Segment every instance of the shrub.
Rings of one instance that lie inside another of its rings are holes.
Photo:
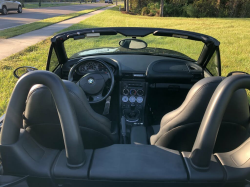
[[[218,16],[219,13],[218,8],[218,0],[195,0],[193,3],[194,10],[196,13],[196,11],[198,12],[198,16],[201,17],[214,17]]]
[[[150,11],[148,15],[151,16],[159,16],[159,13],[160,5],[157,1],[157,3],[149,3],[147,6],[148,10]]]
[[[150,13],[150,9],[148,7],[144,7],[141,12],[141,15],[148,15]]]
[[[199,17],[199,13],[196,7],[195,7],[191,4],[187,5],[186,4],[183,8],[186,12],[188,16],[193,17]]]
[[[171,16],[175,16],[173,17],[180,16],[186,16],[186,13],[183,8],[188,2],[188,0],[169,0],[168,3],[165,3],[164,8],[164,15]]]
[[[164,15],[169,16],[177,17],[178,16],[183,16],[183,5],[173,4],[165,4],[164,9]]]
[[[138,14],[141,14],[142,8],[147,6],[149,0],[130,0],[130,8],[131,12]]]

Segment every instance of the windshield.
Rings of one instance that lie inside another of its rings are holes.
[[[197,61],[199,57],[204,45],[202,42],[180,38],[169,37],[163,36],[159,36],[149,35],[145,37],[138,37],[135,39],[140,39],[147,43],[147,47],[142,49],[130,49],[119,46],[119,41],[130,38],[132,37],[126,37],[122,35],[118,34],[116,35],[111,35],[107,36],[107,35],[103,36],[103,35],[96,37],[87,37],[83,39],[78,40],[74,40],[73,38],[67,39],[64,43],[65,48],[68,58],[85,57],[83,56],[102,54],[116,54],[120,53],[129,54],[144,54],[174,57]]]

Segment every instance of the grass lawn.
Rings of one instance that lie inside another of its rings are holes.
[[[91,17],[80,23],[63,30],[64,31],[84,28],[103,27],[120,27],[118,26],[126,27],[130,26],[137,27],[156,27],[176,29],[198,32],[212,36],[219,40],[221,44],[222,73],[225,75],[229,72],[238,70],[243,71],[250,72],[250,46],[249,48],[250,40],[250,19],[240,19],[218,18],[169,18],[149,17],[129,15],[120,13],[117,8],[113,8],[97,15]],[[22,52],[5,59],[0,62],[0,81],[1,86],[0,91],[0,115],[4,113],[12,90],[17,80],[12,74],[13,70],[17,67],[27,65],[36,67],[39,69],[45,69],[50,41],[48,39],[38,44],[30,47]],[[166,48],[170,45],[170,41],[165,43]]]
[[[77,2],[60,2],[62,3],[54,2],[50,2],[52,3],[47,2],[43,2],[41,3],[41,7],[39,7],[39,2],[28,2],[26,3],[25,1],[23,9],[24,8],[29,9],[38,8],[53,7],[63,6],[78,5],[81,3]]]
[[[85,14],[95,11],[105,7],[96,7],[96,8],[85,10],[80,11],[75,13],[68,14],[55,17],[49,18],[35,22],[28,24],[26,24],[11,28],[3,30],[0,31],[0,39],[5,39],[9,38],[26,33],[43,28],[56,23],[69,19]]]

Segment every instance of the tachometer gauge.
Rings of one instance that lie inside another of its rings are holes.
[[[102,72],[106,71],[106,69],[104,65],[100,63],[97,64],[97,69],[98,71],[102,71]]]
[[[90,61],[91,62],[87,62],[85,65],[85,70],[88,71],[96,71],[97,70],[96,65],[95,63]]]

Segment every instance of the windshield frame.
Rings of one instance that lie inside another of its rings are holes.
[[[156,28],[129,27],[110,27],[108,28],[96,28],[77,30],[65,32],[52,37],[51,41],[53,46],[55,47],[58,58],[60,64],[66,63],[69,59],[67,56],[64,46],[64,42],[70,38],[79,37],[80,39],[84,35],[88,33],[100,33],[100,35],[113,35],[120,34],[126,37],[144,37],[150,34],[157,36],[162,36],[180,38],[198,41],[205,43],[203,49],[197,61],[198,64],[202,66],[211,58],[211,54],[213,54],[215,50],[220,46],[220,42],[214,38],[210,36],[198,33],[187,31],[170,29]]]

